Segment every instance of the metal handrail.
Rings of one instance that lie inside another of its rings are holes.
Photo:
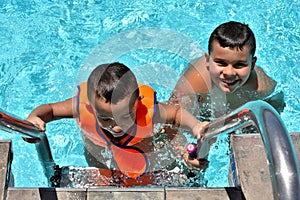
[[[204,158],[207,154],[207,145],[209,141],[221,133],[228,133],[252,125],[256,126],[262,138],[267,156],[268,160],[273,192],[274,199],[291,200],[300,199],[300,176],[297,158],[291,138],[285,126],[277,112],[271,105],[261,100],[258,100],[247,103],[226,116],[222,117],[211,123],[208,126],[205,130],[205,135],[198,143],[198,147],[197,154],[198,158]]]
[[[43,169],[44,173],[47,178],[53,175],[54,171],[55,164],[52,155],[50,147],[47,136],[46,136],[45,132],[42,132],[36,127],[31,123],[25,120],[22,120],[17,117],[16,117],[11,114],[6,113],[2,110],[0,108],[0,129],[5,131],[11,133],[11,131],[15,131],[19,134],[25,138],[28,138],[32,140],[35,140],[35,145],[38,155],[39,159],[42,164]],[[50,185],[50,181],[48,184]]]

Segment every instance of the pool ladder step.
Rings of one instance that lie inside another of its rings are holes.
[[[266,154],[263,142],[259,134],[247,134],[243,135],[231,135],[231,147],[234,158],[237,175],[237,183],[241,188],[243,192],[246,199],[256,199],[265,200],[274,199],[273,196],[271,180],[269,167],[267,163]],[[298,159],[298,166],[300,166],[300,133],[290,133],[295,149],[296,155]]]

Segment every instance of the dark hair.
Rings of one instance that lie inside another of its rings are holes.
[[[88,88],[87,92],[88,94],[88,98],[94,105],[94,100],[101,97],[105,98],[106,102],[109,102],[115,104],[122,100],[130,95],[131,97],[130,101],[133,102],[138,98],[139,94],[138,86],[137,81],[133,73],[128,67],[120,63],[117,62],[109,64],[103,64],[98,66],[93,70],[88,79]]]
[[[222,47],[239,48],[241,51],[245,45],[249,45],[250,53],[254,56],[256,49],[256,43],[254,34],[247,24],[243,24],[239,22],[230,21],[222,24],[217,27],[212,33],[209,39],[208,50],[210,54],[212,50],[212,45],[213,41],[217,40],[221,46]]]

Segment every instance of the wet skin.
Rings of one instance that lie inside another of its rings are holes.
[[[226,47],[225,48],[221,47],[217,41],[214,41],[212,47],[212,51],[210,54],[206,53],[205,56],[208,68],[211,78],[212,82],[221,90],[226,93],[234,93],[238,89],[242,87],[248,80],[255,65],[256,57],[254,57],[250,54],[248,46],[244,46],[243,49]]]
[[[100,127],[108,131],[113,137],[118,138],[123,136],[130,131],[133,127],[135,123],[136,114],[137,106],[137,101],[133,104],[135,105],[130,105],[130,98],[128,97],[124,99],[115,104],[108,102],[103,98],[100,98],[96,99],[95,103],[94,108],[97,118],[98,124],[99,122]]]

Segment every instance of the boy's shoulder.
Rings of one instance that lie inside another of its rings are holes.
[[[257,66],[256,65],[254,69],[257,77],[257,92],[264,94],[264,96],[268,96],[272,94],[274,92],[277,82],[265,73],[263,69],[261,67]]]
[[[263,93],[263,99],[274,107],[279,113],[283,111],[286,105],[284,101],[284,95],[283,91],[275,91],[275,90],[277,83],[277,82],[270,77],[264,72],[262,68],[257,66],[255,68],[258,78],[259,87],[258,88],[261,93],[262,95]]]

